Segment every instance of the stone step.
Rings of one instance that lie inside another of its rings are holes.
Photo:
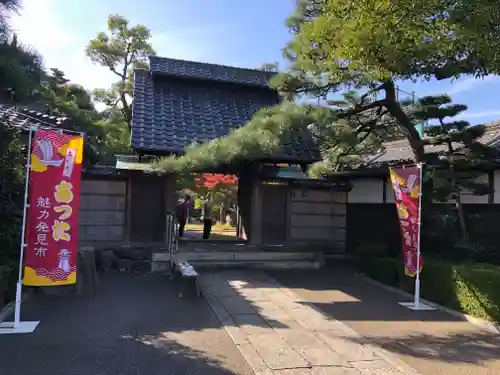
[[[271,261],[227,261],[221,260],[217,261],[211,260],[190,260],[189,262],[196,270],[213,269],[317,269],[321,267],[320,262],[317,262],[305,260]],[[152,272],[170,272],[170,262],[164,262],[154,261],[152,264]]]
[[[237,261],[256,262],[281,261],[315,261],[318,257],[316,253],[310,252],[274,252],[266,251],[254,252],[242,251],[230,252],[218,251],[208,252],[188,251],[181,251],[173,255],[175,259],[185,260],[190,262],[194,261],[231,262]],[[170,262],[170,253],[161,253],[152,253],[152,262]]]

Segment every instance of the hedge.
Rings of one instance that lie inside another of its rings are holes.
[[[473,316],[500,323],[500,267],[486,264],[455,264],[433,261],[425,261],[421,277],[421,297],[426,299]],[[414,290],[414,278],[405,276],[402,260],[390,258],[364,258],[357,261],[358,270],[364,274],[382,283],[405,290],[411,294]]]

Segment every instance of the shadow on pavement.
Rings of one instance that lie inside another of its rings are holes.
[[[236,374],[250,374],[251,370],[202,298],[177,298],[177,286],[161,275],[100,274],[101,284],[97,293],[80,297],[36,295],[24,305],[23,320],[41,320],[40,324],[35,333],[24,335],[0,335],[0,374],[5,375],[36,374],[67,375],[111,375],[146,374],[150,375],[181,374],[223,375]]]
[[[500,361],[500,337],[487,333],[480,332],[468,334],[452,333],[446,336],[435,336],[428,334],[417,334],[405,337],[401,337],[396,340],[392,337],[374,337],[355,339],[351,339],[358,343],[364,344],[368,343],[377,345],[400,354],[414,357],[430,359],[448,362],[462,363],[482,365],[486,362],[491,361]]]
[[[500,374],[500,336],[482,329],[469,323],[462,318],[440,311],[410,311],[397,303],[411,300],[354,276],[353,272],[344,268],[331,267],[313,271],[279,271],[269,273],[275,278],[302,298],[301,303],[315,308],[327,316],[343,322],[357,332],[362,338],[350,338],[355,342],[375,344],[401,357],[401,359],[425,375],[436,375],[441,374],[460,375],[464,374],[485,375]]]
[[[397,303],[411,300],[371,284],[355,276],[352,271],[336,268],[327,268],[319,270],[302,271],[299,277],[296,272],[278,271],[271,274],[289,288],[300,290],[299,295],[307,296],[307,301],[319,307],[334,318],[343,321],[421,321],[426,322],[430,321],[445,322],[463,321],[462,318],[439,311],[423,311],[415,312],[401,306]]]

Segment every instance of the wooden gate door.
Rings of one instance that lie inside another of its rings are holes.
[[[264,185],[262,191],[262,238],[263,244],[282,244],[286,242],[287,236],[287,186],[271,185]]]
[[[165,209],[164,180],[156,176],[136,175],[132,180],[131,195],[131,241],[138,242],[160,242],[164,241],[165,229]]]

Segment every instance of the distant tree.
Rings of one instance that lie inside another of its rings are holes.
[[[237,191],[238,193],[237,177],[233,175],[203,173],[194,175],[194,183],[196,187],[193,190],[198,197],[204,198],[210,193],[213,199],[214,209],[218,210],[218,219],[220,222],[224,222],[226,211],[231,211],[232,207],[237,204]]]
[[[147,57],[156,54],[150,42],[151,36],[150,30],[146,27],[142,25],[130,26],[128,20],[120,15],[113,14],[108,17],[108,33],[101,32],[93,39],[89,43],[86,48],[86,54],[92,61],[108,69],[117,76],[118,80],[110,89],[99,89],[94,91],[94,95],[96,100],[115,110],[110,113],[113,115],[120,114],[130,129],[131,123],[131,111],[130,104],[132,93],[133,72],[135,68],[141,67],[145,67],[147,63]]]
[[[494,151],[477,141],[485,133],[485,126],[472,126],[466,121],[452,119],[467,109],[467,105],[453,104],[449,95],[427,96],[418,100],[418,107],[414,114],[415,118],[421,121],[435,121],[437,125],[429,125],[425,127],[426,137],[423,142],[428,144],[445,146],[445,151],[441,154],[439,159],[433,162],[434,167],[430,172],[434,182],[433,195],[436,200],[445,201],[450,199],[454,201],[458,219],[461,229],[463,238],[466,242],[469,236],[461,198],[461,194],[467,191],[475,195],[484,195],[491,192],[488,184],[477,179],[485,173],[477,169],[478,165],[488,160]],[[452,121],[447,121],[448,117]]]
[[[40,85],[45,76],[43,69],[41,56],[33,49],[23,46],[15,35],[0,37],[0,100],[13,103],[21,103],[32,102],[36,100],[39,93]]]

